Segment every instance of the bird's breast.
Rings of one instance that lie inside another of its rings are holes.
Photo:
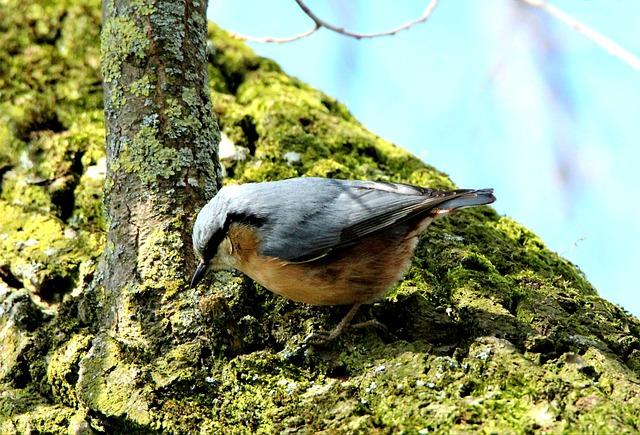
[[[387,289],[398,281],[408,266],[417,241],[417,237],[400,238],[395,237],[391,240],[389,234],[379,234],[367,237],[355,245],[323,258],[305,263],[289,263],[281,259],[259,255],[260,240],[255,231],[248,225],[234,224],[229,227],[229,238],[231,242],[231,253],[235,267],[271,291],[292,300],[315,305],[334,305],[372,302],[383,294]]]

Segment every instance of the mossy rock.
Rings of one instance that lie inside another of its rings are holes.
[[[4,433],[76,431],[210,433],[224,430],[234,432],[444,432],[457,431],[514,432],[631,432],[640,431],[640,322],[622,309],[600,298],[578,268],[548,249],[534,233],[487,207],[468,210],[435,223],[421,240],[407,277],[361,317],[374,316],[389,327],[388,335],[375,330],[350,331],[328,349],[302,347],[302,339],[311,331],[336,324],[345,310],[339,307],[316,308],[285,301],[235,273],[219,273],[191,304],[172,314],[171,324],[197,330],[198,339],[186,340],[146,361],[133,359],[125,344],[98,333],[94,309],[103,299],[87,296],[97,259],[105,244],[106,223],[101,208],[102,185],[106,171],[99,52],[100,4],[94,0],[67,1],[4,2],[0,11],[0,233],[0,354],[9,356],[0,367],[0,431]],[[230,151],[224,162],[227,184],[307,175],[397,181],[442,188],[455,186],[444,174],[363,128],[342,104],[282,72],[276,63],[258,56],[214,25],[209,25],[209,76],[215,110]],[[110,366],[95,367],[94,355],[103,353]],[[100,380],[89,376],[103,370],[111,376]]]

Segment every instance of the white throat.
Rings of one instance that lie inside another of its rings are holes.
[[[218,247],[217,253],[216,254],[209,264],[208,266],[214,270],[220,270],[236,268],[237,261],[233,253],[233,247],[228,237],[225,237]]]

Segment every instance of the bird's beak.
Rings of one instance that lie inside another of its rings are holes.
[[[190,284],[190,288],[194,288],[202,279],[207,269],[207,265],[208,264],[203,261],[201,261],[198,265],[192,277]]]

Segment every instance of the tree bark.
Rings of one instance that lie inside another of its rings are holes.
[[[212,112],[206,65],[207,22],[206,15],[207,2],[195,0],[152,1],[106,0],[103,4],[102,63],[106,136],[107,173],[104,193],[107,223],[107,243],[90,296],[99,308],[98,331],[87,354],[80,362],[79,388],[81,400],[106,415],[126,413],[143,425],[148,422],[148,408],[158,383],[150,383],[153,364],[144,364],[198,336],[197,318],[184,319],[185,305],[193,305],[193,293],[186,290],[194,262],[191,240],[191,222],[205,200],[213,196],[220,181],[217,154],[219,131]],[[107,398],[123,395],[121,379],[107,378],[113,372],[141,387],[125,393],[133,398],[115,410]]]
[[[212,112],[206,71],[206,1],[146,1],[108,0],[103,3],[102,68],[104,78],[107,164],[108,168],[105,191],[105,201],[108,224],[108,240],[103,259],[101,280],[109,300],[105,326],[115,331],[126,341],[158,345],[170,336],[171,325],[156,315],[160,304],[172,305],[184,289],[193,264],[190,231],[193,218],[204,201],[215,194],[218,181],[217,145],[220,136]],[[128,332],[131,328],[144,330],[144,336]]]

